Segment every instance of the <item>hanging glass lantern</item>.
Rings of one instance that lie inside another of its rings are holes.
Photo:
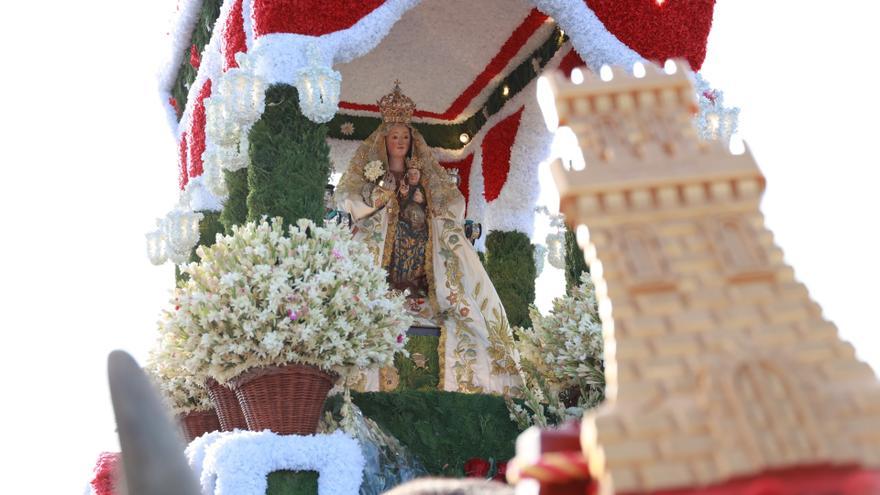
[[[252,110],[251,116],[252,116],[251,122],[256,122],[265,110],[265,97],[266,83],[264,79],[257,74],[256,68],[250,56],[243,52],[239,52],[235,56],[239,69],[250,75],[250,82],[249,95],[243,95],[243,97],[249,97]]]
[[[238,123],[234,119],[233,115],[227,107],[222,97],[212,97],[204,99],[204,103],[206,114],[206,135],[209,141],[217,144],[226,145],[234,145],[239,139],[241,129]]]
[[[547,234],[546,240],[547,250],[547,259],[551,266],[558,269],[565,269],[565,255],[564,234],[560,232]]]
[[[223,150],[224,154],[223,160],[221,160],[221,168],[232,172],[249,167],[249,143],[248,134],[251,126],[243,128],[240,140],[236,145]]]
[[[221,167],[212,166],[211,168],[206,167],[203,172],[202,177],[203,184],[211,194],[220,199],[224,199],[228,197],[228,191]]]
[[[147,253],[151,263],[158,266],[166,262],[168,258],[167,251],[167,242],[165,237],[161,230],[156,230],[145,234],[147,245]]]
[[[190,251],[183,251],[171,250],[168,255],[168,259],[174,263],[174,264],[179,265],[187,262],[190,258]]]
[[[163,224],[164,232],[172,251],[178,253],[187,253],[193,249],[199,240],[199,223],[203,217],[203,214],[185,210],[175,209],[168,214]]]
[[[544,266],[544,260],[547,253],[547,247],[541,244],[536,244],[534,247],[534,260],[536,271],[536,276],[540,276],[543,270]]]
[[[298,90],[300,107],[304,115],[314,122],[323,123],[330,121],[338,110],[341,80],[341,74],[326,66],[321,65],[321,53],[317,43],[310,43],[306,49],[308,65],[297,72],[296,85]]]
[[[262,78],[256,75],[249,58],[242,53],[238,53],[235,58],[239,67],[230,69],[221,77],[219,94],[226,105],[229,117],[236,121],[239,125],[244,126],[252,123],[259,119],[265,108],[265,84]]]

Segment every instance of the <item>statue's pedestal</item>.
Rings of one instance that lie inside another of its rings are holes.
[[[399,354],[395,355],[394,369],[385,369],[380,372],[380,390],[385,391],[402,391],[406,390],[429,391],[440,389],[440,356],[439,352],[441,329],[435,326],[417,325],[408,328],[406,349],[409,353],[408,357]]]

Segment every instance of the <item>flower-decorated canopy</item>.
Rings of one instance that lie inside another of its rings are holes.
[[[173,111],[170,95],[183,53],[190,56],[190,37],[203,0],[190,0],[181,5],[181,15],[174,38],[172,60],[162,82],[163,100],[168,101],[180,144],[182,186],[202,172],[201,155],[205,149],[203,100],[211,94],[211,83],[236,64],[235,53],[246,52],[266,82],[296,84],[296,73],[311,62],[305,57],[309,45],[319,47],[318,64],[342,74],[338,113],[329,123],[331,155],[338,172],[345,167],[358,142],[379,125],[377,99],[390,90],[395,79],[418,106],[414,121],[446,167],[459,170],[462,191],[469,202],[468,215],[491,229],[531,231],[532,208],[537,197],[537,165],[548,157],[551,139],[535,102],[534,80],[546,69],[570,70],[585,63],[595,72],[603,64],[629,66],[641,59],[686,58],[696,70],[702,65],[715,0],[368,0],[361,2],[318,0],[224,0],[210,39],[201,54],[194,54],[199,67],[184,108]]]

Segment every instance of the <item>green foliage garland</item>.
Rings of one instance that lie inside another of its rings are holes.
[[[186,105],[191,85],[195,80],[198,71],[190,64],[190,54],[191,46],[195,45],[200,56],[210,40],[216,20],[219,16],[222,0],[204,0],[192,33],[190,45],[186,46],[180,54],[181,60],[174,84],[171,90],[171,94],[177,102],[177,116],[179,120]]]
[[[324,217],[324,190],[328,180],[330,167],[329,148],[326,142],[327,126],[311,122],[299,109],[297,90],[294,86],[279,84],[269,87],[266,93],[266,109],[260,120],[253,125],[249,137],[250,164],[247,175],[249,192],[247,198],[248,220],[257,221],[264,215],[271,217],[281,216],[286,224],[294,223],[300,218],[308,218],[321,225]]]
[[[515,231],[492,231],[486,239],[486,259],[485,264],[486,270],[499,296],[511,326],[531,327],[528,308],[533,303],[535,296],[535,280],[537,275],[534,260],[534,248],[526,234]]]
[[[248,212],[246,203],[248,192],[248,173],[246,168],[231,172],[224,170],[223,172],[228,193],[228,197],[224,203],[223,210],[220,216],[220,221],[225,229],[225,232],[231,234],[233,226],[242,224],[246,222]]]
[[[584,252],[578,245],[575,233],[572,229],[566,226],[565,237],[565,271],[566,293],[571,294],[572,289],[580,283],[582,273],[585,272],[589,273],[589,268],[584,259]]]

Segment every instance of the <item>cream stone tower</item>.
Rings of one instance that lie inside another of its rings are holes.
[[[678,62],[672,75],[648,67],[642,78],[615,70],[610,82],[589,76],[579,85],[558,75],[550,79],[560,123],[574,130],[587,165],[583,170],[567,169],[560,160],[553,165],[563,213],[578,229],[579,239],[594,277],[605,334],[607,402],[582,424],[582,445],[603,493],[631,493],[714,484],[735,477],[786,467],[847,464],[873,468],[880,466],[880,386],[870,367],[856,359],[853,347],[840,339],[835,326],[827,320],[782,257],[758,207],[766,181],[748,151],[736,156],[718,142],[701,141],[691,121],[697,104],[688,67]]]

